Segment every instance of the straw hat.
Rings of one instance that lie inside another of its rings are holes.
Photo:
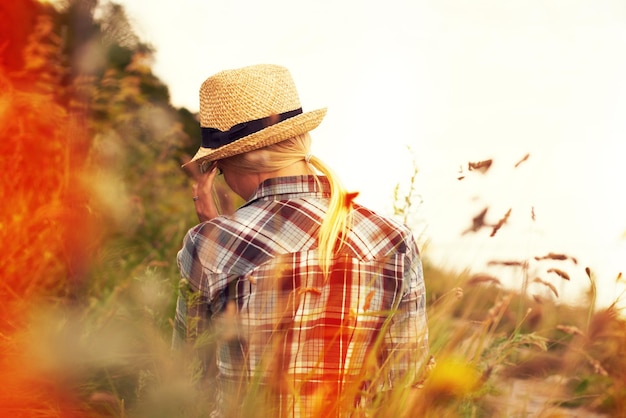
[[[285,67],[264,64],[223,71],[208,78],[200,87],[200,122],[202,133],[202,144],[196,154],[187,164],[197,161],[213,161],[261,148],[288,139],[316,128],[326,114],[325,108],[303,113],[298,94],[290,73]]]

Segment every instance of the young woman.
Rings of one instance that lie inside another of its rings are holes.
[[[201,223],[188,232],[177,258],[186,291],[180,293],[176,315],[175,340],[198,340],[204,333],[215,336],[219,390],[216,415],[247,414],[238,410],[244,404],[255,404],[269,416],[340,416],[376,402],[376,396],[397,386],[409,387],[416,381],[428,349],[423,273],[418,250],[408,227],[354,203],[355,194],[347,193],[329,167],[310,153],[310,131],[319,125],[327,109],[303,112],[289,70],[275,65],[259,65],[221,72],[207,79],[200,88],[200,118],[203,145],[188,164],[198,164],[203,173],[193,189],[196,210]],[[230,216],[219,215],[211,194],[215,177],[221,174],[230,188],[247,202]]]

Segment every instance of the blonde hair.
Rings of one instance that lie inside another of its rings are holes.
[[[336,174],[320,159],[310,154],[311,137],[308,132],[263,148],[223,159],[220,163],[236,172],[255,173],[271,172],[281,169],[304,159],[311,168],[311,174],[315,175],[319,185],[316,170],[327,178],[330,184],[330,199],[327,213],[322,221],[318,236],[318,251],[320,258],[320,266],[326,278],[328,275],[334,254],[340,249],[343,243],[342,238],[346,234],[350,221],[350,214],[352,203],[348,196],[347,191],[340,182]]]

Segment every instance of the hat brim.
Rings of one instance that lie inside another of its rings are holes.
[[[194,162],[205,161],[214,161],[251,151],[286,140],[314,129],[319,125],[327,112],[326,108],[306,112],[265,128],[259,131],[239,139],[231,143],[215,149],[200,147],[197,152],[191,160],[183,165],[183,167]]]

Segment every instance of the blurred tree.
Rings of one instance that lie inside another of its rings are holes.
[[[0,16],[7,24],[0,25],[1,65],[12,72],[12,83],[50,96],[59,105],[58,110],[72,115],[69,130],[85,131],[88,135],[65,134],[64,141],[83,141],[74,145],[89,148],[85,162],[90,164],[89,174],[81,178],[94,193],[93,208],[102,207],[110,241],[106,251],[117,254],[122,247],[122,256],[99,258],[105,260],[113,259],[123,272],[111,267],[97,269],[105,278],[102,283],[113,285],[121,275],[153,263],[164,265],[175,282],[176,278],[175,254],[186,229],[197,222],[190,199],[190,182],[181,170],[179,165],[196,149],[199,129],[194,115],[185,109],[176,109],[171,105],[168,87],[152,73],[153,49],[140,41],[133,29],[122,6],[108,2],[101,5],[95,0],[68,0],[55,7],[29,0],[19,3],[3,2],[0,6]],[[47,116],[55,115],[52,108],[48,108]],[[7,22],[21,22],[17,26]],[[55,147],[60,144],[47,142]]]
[[[32,0],[21,0],[17,2],[3,2],[0,6],[0,47],[3,51],[0,63],[0,170],[3,174],[0,178],[0,254],[0,298],[3,302],[0,306],[0,380],[4,387],[0,394],[0,415],[15,417],[84,417],[82,405],[76,399],[76,393],[41,371],[30,350],[37,342],[25,342],[24,334],[32,325],[32,314],[44,305],[62,300],[71,301],[70,295],[84,283],[89,271],[89,260],[97,249],[99,239],[97,214],[90,206],[90,192],[82,181],[85,167],[87,135],[80,115],[70,111],[59,99],[63,97],[70,100],[69,88],[64,83],[68,68],[64,59],[62,38],[55,28],[56,10],[48,5],[42,5]]]
[[[170,102],[169,89],[152,71],[154,49],[142,42],[133,29],[123,7],[111,2],[99,4],[94,0],[66,0],[66,5],[57,11],[56,32],[62,40],[62,58],[71,65],[63,82],[72,92],[69,108],[84,110],[85,122],[91,131],[92,141],[88,158],[95,174],[89,181],[107,215],[110,241],[106,251],[117,256],[103,256],[104,260],[117,260],[100,270],[102,286],[111,287],[117,282],[120,276],[152,264],[163,266],[174,283],[178,276],[175,261],[175,256],[186,230],[197,222],[190,198],[190,186],[192,181],[179,167],[196,151],[200,136],[197,118],[186,109],[175,109]],[[224,184],[220,184],[218,194],[226,211],[232,211],[237,198]]]
[[[101,21],[101,28],[103,33],[103,37],[108,43],[132,50],[138,48],[141,44],[140,40],[129,22],[127,15],[123,6],[109,2],[102,5],[102,14],[104,17]]]
[[[4,1],[0,3],[0,45],[0,65],[5,71],[10,72],[22,68],[24,64],[23,50],[35,26],[37,15],[41,13],[42,5],[34,0],[27,0],[16,4],[17,2]]]

